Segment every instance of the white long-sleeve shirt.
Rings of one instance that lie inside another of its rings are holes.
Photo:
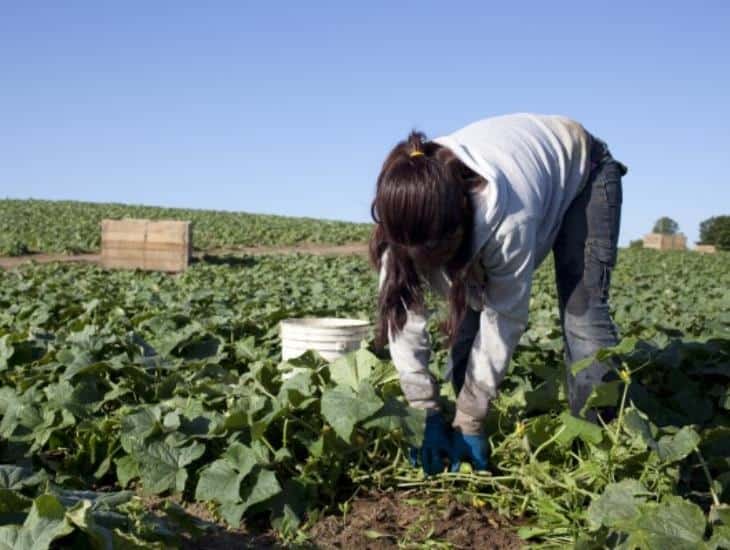
[[[565,117],[522,113],[484,119],[433,141],[448,148],[472,170],[487,180],[487,185],[472,194],[475,215],[471,264],[468,269],[467,290],[469,306],[480,312],[479,324],[467,366],[464,384],[457,399],[457,415],[478,421],[485,417],[489,401],[495,397],[517,343],[526,328],[533,272],[551,250],[567,208],[585,184],[590,170],[590,136],[580,124]],[[431,349],[426,327],[427,317],[408,310],[406,324],[398,334],[389,333],[389,347],[406,397],[412,406],[426,408],[437,407],[439,390],[427,367]],[[448,280],[443,272],[429,274],[427,278],[435,289],[443,293],[448,290]],[[382,261],[381,284],[384,279],[386,261]]]

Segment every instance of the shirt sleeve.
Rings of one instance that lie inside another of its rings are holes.
[[[427,313],[420,313],[407,309],[407,319],[401,331],[395,335],[389,328],[388,333],[388,340],[392,360],[399,375],[400,383],[403,392],[410,405],[416,408],[434,409],[439,407],[439,387],[434,377],[428,369],[431,351],[431,346],[427,328],[428,317]],[[386,269],[389,251],[385,251],[382,259],[379,282],[379,288],[382,288],[387,273]]]
[[[535,252],[535,228],[529,220],[511,228],[510,233],[504,236],[502,244],[497,250],[482,257],[486,272],[483,300],[484,306],[479,319],[479,329],[475,338],[467,366],[464,384],[457,399],[457,425],[461,417],[465,425],[479,423],[486,415],[489,401],[496,396],[498,387],[505,375],[513,352],[527,325]]]

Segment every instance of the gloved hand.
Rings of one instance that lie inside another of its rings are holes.
[[[440,412],[431,412],[426,416],[424,435],[422,445],[420,449],[411,448],[410,453],[410,461],[413,466],[417,466],[420,458],[420,463],[424,471],[428,475],[434,475],[443,472],[445,468],[445,464],[444,460],[450,455],[451,441],[450,432],[450,427],[445,421]]]
[[[487,454],[487,439],[483,434],[475,435],[464,434],[460,431],[453,431],[449,456],[451,466],[450,467],[450,472],[457,472],[461,465],[461,461],[465,460],[471,464],[474,470],[481,471],[487,470],[488,465]]]

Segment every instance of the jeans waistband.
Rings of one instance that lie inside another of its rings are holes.
[[[593,172],[597,168],[608,162],[614,162],[620,167],[623,176],[627,173],[628,169],[625,165],[613,157],[606,142],[596,137],[590,133],[588,133],[591,142],[590,153],[590,172]]]

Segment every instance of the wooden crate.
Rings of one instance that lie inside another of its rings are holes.
[[[686,250],[686,236],[680,233],[672,235],[652,233],[644,236],[643,242],[645,248],[649,248],[661,250]]]
[[[182,272],[189,266],[192,255],[192,227],[190,221],[156,221],[141,219],[125,219],[121,220],[102,220],[102,265],[107,268],[138,269],[154,271],[175,272]]]

